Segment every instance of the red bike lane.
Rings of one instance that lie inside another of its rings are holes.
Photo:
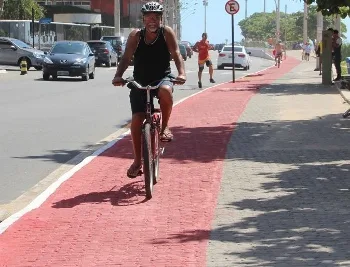
[[[207,246],[221,180],[227,145],[239,117],[249,100],[261,87],[272,82],[299,64],[298,60],[289,57],[279,68],[274,67],[239,80],[235,83],[227,83],[216,86],[186,100],[174,108],[170,125],[175,137],[175,141],[165,145],[165,152],[160,161],[160,182],[155,186],[154,197],[146,202],[142,178],[131,180],[126,177],[126,170],[132,160],[130,135],[125,137],[81,169],[59,187],[40,207],[25,214],[0,235],[0,266],[182,266],[205,266]]]

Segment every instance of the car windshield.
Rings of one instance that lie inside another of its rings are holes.
[[[10,40],[16,45],[21,48],[32,48],[32,47],[22,41],[14,39]]]
[[[243,48],[241,47],[234,47],[234,52],[243,52]],[[230,46],[231,47],[225,46],[227,47],[224,47],[223,51],[232,51],[232,47]]]
[[[95,49],[105,48],[107,47],[106,43],[102,42],[88,42],[88,46],[89,44],[90,48]]]
[[[184,45],[179,45],[180,52],[186,52],[186,49]]]
[[[110,41],[108,42],[112,43],[110,44],[114,46],[118,45],[122,45],[122,43],[123,43],[121,38],[111,37],[103,37],[102,40],[106,41]]]
[[[82,43],[58,43],[52,48],[51,53],[64,54],[84,54],[84,44]]]

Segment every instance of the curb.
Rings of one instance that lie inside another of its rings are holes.
[[[345,101],[350,105],[350,91],[347,89],[341,89],[340,87],[341,83],[340,82],[336,82],[338,83],[335,83],[335,85],[340,94],[344,100]],[[347,95],[349,96],[346,96]]]
[[[5,70],[1,70],[0,68],[0,74],[4,74],[8,72]]]

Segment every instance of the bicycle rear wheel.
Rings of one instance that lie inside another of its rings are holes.
[[[151,199],[152,198],[154,178],[153,163],[152,146],[151,141],[152,143],[151,131],[151,127],[150,123],[146,123],[144,126],[143,131],[142,149],[143,157],[143,168],[145,183],[146,199]]]

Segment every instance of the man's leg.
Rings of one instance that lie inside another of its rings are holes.
[[[162,124],[161,131],[162,133],[167,126],[168,126],[168,122],[172,111],[173,104],[173,100],[172,89],[171,87],[167,85],[164,85],[159,88],[158,96],[160,105],[160,106],[162,113]]]
[[[161,140],[166,141],[170,141],[174,138],[171,132],[168,127],[168,123],[171,115],[173,105],[173,101],[172,86],[168,85],[163,85],[159,88],[158,95],[160,106],[162,113],[162,117],[161,136]]]
[[[340,80],[341,78],[341,58],[336,58],[335,61],[335,66],[337,74],[336,80]]]
[[[210,81],[211,83],[215,83],[215,82],[213,78],[213,70],[214,72],[213,67],[213,65],[211,61],[212,60],[208,60],[206,63],[206,64],[209,69]]]
[[[204,64],[199,64],[198,79],[198,87],[201,88],[202,88],[202,80],[201,82],[202,78],[202,73],[204,69]]]
[[[133,165],[138,166],[142,165],[141,164],[141,135],[142,131],[141,127],[143,122],[145,118],[145,114],[143,113],[137,113],[132,115],[131,128],[131,135],[133,143],[134,159]]]

